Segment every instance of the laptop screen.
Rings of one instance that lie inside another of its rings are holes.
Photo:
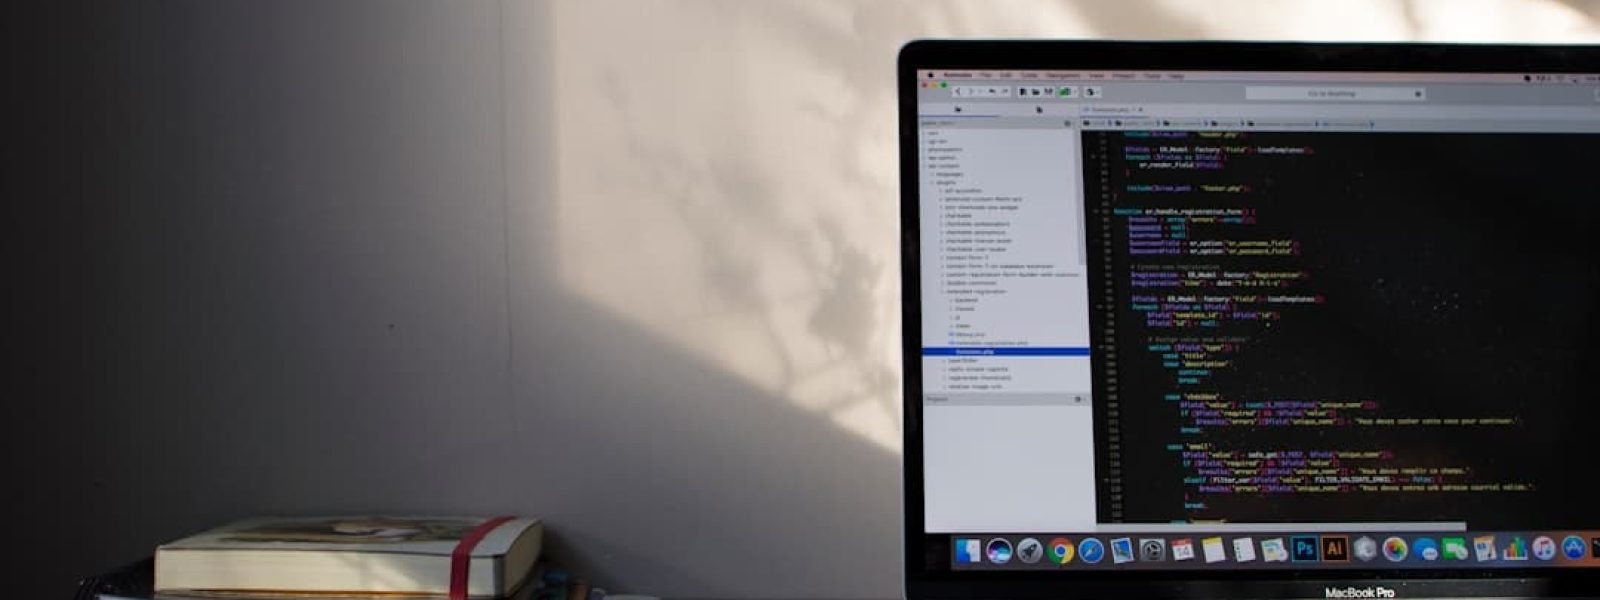
[[[921,523],[928,570],[1073,576],[1101,572],[1187,573],[1270,572],[1336,579],[1354,572],[1398,577],[1514,574],[1600,567],[1600,526],[1593,444],[1600,398],[1586,377],[1600,367],[1600,235],[1600,74],[1013,68],[920,67],[915,72],[915,311],[921,352],[906,361],[920,387],[915,433],[920,439]]]

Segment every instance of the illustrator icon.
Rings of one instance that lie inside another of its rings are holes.
[[[1332,562],[1344,562],[1348,561],[1350,557],[1349,553],[1350,551],[1348,538],[1344,536],[1324,536],[1321,538],[1322,550],[1322,560]]]

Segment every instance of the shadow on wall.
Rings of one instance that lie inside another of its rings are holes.
[[[893,236],[893,219],[878,233],[856,223],[789,225],[805,213],[783,214],[783,197],[764,176],[717,164],[734,148],[700,152],[695,144],[727,142],[737,128],[711,128],[676,140],[677,150],[628,133],[683,118],[667,112],[640,115],[616,107],[641,84],[614,70],[598,69],[600,89],[589,88],[581,104],[601,107],[591,123],[557,109],[563,83],[513,79],[508,92],[510,131],[537,133],[508,138],[513,203],[508,207],[513,331],[511,420],[519,424],[511,447],[539,476],[509,480],[515,505],[537,511],[549,521],[550,552],[615,591],[698,597],[891,597],[899,594],[899,470],[893,424],[898,407],[894,365],[870,354],[892,319],[894,298],[870,286],[894,270],[892,244],[881,257],[846,249],[849,239]],[[889,436],[873,440],[826,417],[863,396]],[[631,295],[638,306],[669,306],[658,321],[621,313],[574,283]],[[566,5],[558,5],[549,19],[555,51],[523,47],[532,73],[554,73]],[[789,286],[778,301],[805,308],[775,318],[767,308],[773,281]],[[727,362],[741,357],[762,369],[754,379]],[[894,199],[885,197],[876,210],[892,218]],[[599,148],[572,141],[587,138],[622,145]],[[786,343],[818,340],[816,347],[789,348]],[[812,403],[796,404],[797,390]],[[586,187],[568,188],[568,177]]]
[[[863,439],[813,417],[703,359],[685,354],[679,346],[577,302],[558,301],[545,305],[537,322],[518,326],[536,342],[519,343],[518,391],[528,428],[512,447],[538,477],[508,478],[520,505],[535,508],[550,522],[551,553],[617,590],[712,597],[892,595],[898,560],[898,458]]]
[[[1224,3],[1148,2],[804,2],[559,0],[551,2],[457,5],[181,3],[121,11],[97,23],[72,94],[106,99],[81,126],[85,149],[65,148],[81,205],[56,218],[84,264],[66,259],[86,314],[62,317],[83,337],[83,357],[63,350],[53,372],[84,379],[82,396],[21,407],[39,442],[12,457],[31,484],[6,497],[26,519],[20,538],[43,562],[19,588],[62,590],[70,579],[145,554],[157,543],[246,515],[344,512],[535,513],[549,520],[552,552],[615,590],[698,597],[891,597],[899,595],[897,213],[893,57],[903,40],[924,36],[1327,37],[1358,30],[1367,38],[1467,35],[1551,40],[1594,35],[1593,5],[1475,2],[1471,22],[1435,2]],[[510,80],[498,89],[502,47]]]
[[[896,595],[899,567],[896,501],[899,397],[896,135],[893,65],[900,44],[918,37],[1043,37],[1458,40],[1582,40],[1595,38],[1594,3],[1357,0],[1353,2],[1059,2],[975,1],[788,2],[591,0],[554,2],[550,10],[551,46],[541,58],[550,77],[546,128],[553,178],[543,181],[549,200],[512,222],[533,228],[539,246],[513,250],[536,258],[519,268],[513,255],[512,278],[530,277],[570,313],[551,322],[538,309],[518,328],[515,374],[542,362],[527,353],[558,338],[595,362],[568,363],[549,383],[523,379],[515,392],[530,407],[544,385],[573,385],[562,401],[572,431],[607,432],[628,455],[604,455],[613,472],[577,474],[590,490],[628,490],[613,474],[646,482],[647,494],[629,494],[580,517],[557,540],[627,588],[669,595]],[[687,544],[681,550],[632,546],[630,531],[651,531],[651,539]]]
[[[1404,1],[1205,3],[1152,0],[1133,2],[742,2],[725,0],[632,2],[555,2],[550,67],[556,168],[552,220],[554,272],[569,291],[885,449],[898,450],[898,222],[893,67],[895,53],[904,41],[920,37],[1029,37],[1363,39],[1595,39],[1594,18],[1568,4],[1553,2],[1454,2]]]

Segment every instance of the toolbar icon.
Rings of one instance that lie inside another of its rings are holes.
[[[1294,562],[1317,562],[1320,558],[1319,542],[1316,536],[1293,536],[1290,541],[1291,560]]]
[[[1377,541],[1370,537],[1363,536],[1353,541],[1353,553],[1356,558],[1364,562],[1374,560],[1378,553]]]
[[[1412,543],[1412,549],[1414,554],[1425,561],[1437,561],[1440,557],[1440,549],[1436,541],[1431,538],[1424,537],[1414,539]]]
[[[1247,538],[1237,538],[1233,540],[1234,553],[1237,561],[1242,562],[1250,562],[1255,560],[1256,556],[1254,539],[1246,537]]]
[[[1024,539],[1019,542],[1016,549],[1018,558],[1025,564],[1033,564],[1039,562],[1042,558],[1044,554],[1043,544],[1039,540],[1030,537]]]
[[[1535,558],[1544,561],[1552,560],[1555,556],[1557,549],[1556,544],[1553,539],[1547,536],[1538,536],[1533,540],[1531,550]]]
[[[1526,561],[1529,557],[1529,553],[1527,545],[1523,538],[1515,535],[1503,550],[1502,556],[1504,560],[1511,561]]]
[[[1185,561],[1192,560],[1195,556],[1195,552],[1192,540],[1187,537],[1182,539],[1174,540],[1171,545],[1172,554],[1175,561]]]
[[[1202,539],[1202,548],[1206,563],[1213,563],[1227,561],[1226,551],[1221,537],[1211,537]]]
[[[1102,542],[1095,538],[1086,538],[1079,543],[1078,549],[1078,553],[1085,564],[1095,564],[1100,562],[1104,558],[1105,548]]]
[[[1053,538],[1050,543],[1050,558],[1053,563],[1058,564],[1066,564],[1071,562],[1075,554],[1075,548],[1072,542],[1065,538]]]
[[[1392,536],[1384,540],[1382,547],[1382,552],[1385,558],[1391,562],[1401,562],[1409,555],[1409,549],[1408,545],[1404,539],[1396,536]]]
[[[1166,549],[1166,545],[1164,539],[1141,539],[1139,543],[1139,560],[1146,562],[1160,562],[1165,561]]]
[[[1113,559],[1115,564],[1121,564],[1135,561],[1131,538],[1116,538],[1111,541],[1111,548]]]
[[[1008,563],[1012,555],[1012,547],[1010,542],[1003,538],[994,538],[989,541],[986,547],[986,556],[990,562],[998,565]]]
[[[1577,536],[1566,536],[1562,543],[1562,549],[1566,558],[1575,560],[1584,558],[1585,550],[1583,540]]]
[[[976,564],[981,562],[981,540],[974,538],[956,538],[954,544],[956,552],[956,564]]]
[[[1330,562],[1348,562],[1350,555],[1350,551],[1348,538],[1344,536],[1324,536],[1321,538],[1322,552],[1322,560]]]
[[[1476,558],[1479,562],[1490,561],[1497,559],[1497,553],[1495,537],[1493,535],[1477,536],[1473,539],[1474,551]]]
[[[1462,561],[1467,560],[1469,553],[1464,537],[1446,537],[1441,539],[1443,559],[1449,561]]]
[[[1264,562],[1287,562],[1289,559],[1289,553],[1282,538],[1274,538],[1261,541],[1261,548]]]

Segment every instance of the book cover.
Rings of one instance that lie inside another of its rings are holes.
[[[373,592],[439,595],[451,592],[453,582],[471,597],[495,597],[519,586],[538,556],[541,529],[538,519],[419,516],[328,516],[324,517],[264,517],[241,521],[159,546],[156,553],[155,584],[156,591],[193,590],[312,592]]]

